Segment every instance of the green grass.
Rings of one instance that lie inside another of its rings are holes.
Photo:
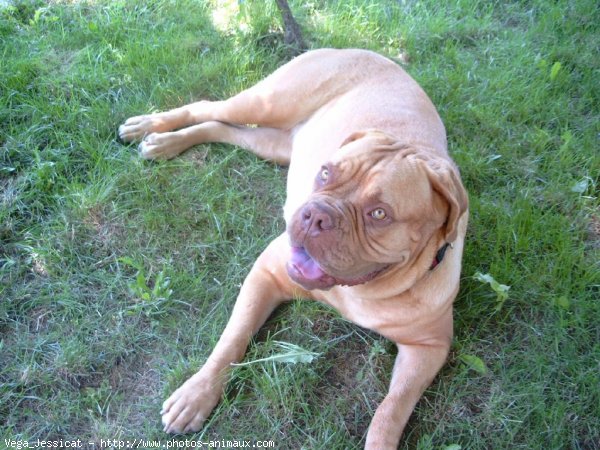
[[[216,2],[132,1],[52,2],[18,0],[0,9],[0,435],[15,439],[165,439],[157,413],[166,395],[202,364],[223,329],[239,286],[257,254],[283,227],[280,208],[284,197],[285,169],[267,164],[238,149],[222,145],[202,146],[169,163],[148,163],[114,139],[117,126],[130,115],[170,108],[199,98],[222,99],[251,85],[287,60],[275,3],[243,2],[243,11],[223,20]],[[461,291],[456,301],[455,338],[449,361],[417,406],[400,448],[441,449],[456,443],[464,449],[600,449],[599,206],[600,136],[600,13],[596,1],[477,2],[473,0],[404,2],[346,0],[291,3],[312,47],[364,47],[401,59],[438,107],[448,131],[449,145],[470,195],[471,213]],[[371,415],[386,390],[394,355],[392,344],[341,319],[336,313],[313,302],[295,302],[279,310],[249,348],[248,361],[278,353],[277,341],[290,342],[323,355],[311,364],[254,364],[234,369],[226,398],[197,438],[275,440],[278,448],[360,449]],[[506,301],[473,276],[479,271],[510,287]]]

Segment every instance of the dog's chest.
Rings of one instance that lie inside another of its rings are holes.
[[[386,328],[385,323],[386,322],[384,308],[376,301],[366,301],[355,297],[349,294],[348,288],[337,286],[328,291],[318,291],[315,296],[317,300],[332,307],[336,310],[346,319],[362,327],[377,331]],[[397,315],[392,312],[391,316]]]

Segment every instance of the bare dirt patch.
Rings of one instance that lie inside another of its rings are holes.
[[[595,250],[600,249],[600,216],[595,214],[591,214],[590,221],[587,228],[587,238],[586,240],[589,246],[590,247]]]
[[[342,338],[333,348],[321,357],[329,367],[324,374],[322,379],[316,388],[320,402],[324,408],[334,408],[338,410],[350,435],[360,440],[366,433],[374,411],[383,399],[391,373],[394,355],[389,354],[389,348],[382,346],[378,352],[376,348],[382,341],[377,335],[362,329],[360,332],[354,332],[344,338],[343,333],[339,333]],[[317,335],[324,333],[328,334],[333,325],[330,317],[323,317],[314,321],[313,330]],[[375,343],[370,342],[375,339]]]

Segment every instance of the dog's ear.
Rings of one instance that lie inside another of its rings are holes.
[[[435,191],[445,199],[449,207],[446,223],[445,236],[446,242],[451,243],[457,238],[457,233],[458,221],[468,207],[468,195],[462,183],[458,169],[454,163],[449,160],[440,158],[430,158],[422,160],[432,187]]]

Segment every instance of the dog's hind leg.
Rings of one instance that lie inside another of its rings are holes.
[[[237,125],[254,125],[285,130],[290,130],[310,117],[315,111],[352,88],[363,79],[371,76],[374,72],[378,73],[396,67],[393,63],[372,53],[359,50],[343,50],[321,49],[306,53],[292,60],[255,85],[226,100],[220,101],[199,101],[167,112],[131,117],[119,129],[119,136],[124,142],[140,141],[151,133],[171,131],[210,121],[217,121]],[[358,64],[366,68],[360,71],[353,70]]]
[[[194,103],[188,107],[188,119],[196,123],[212,120],[241,125],[251,124],[289,130],[306,120],[322,107],[341,95],[354,88],[361,80],[372,76],[373,72],[395,68],[393,63],[373,53],[360,50],[346,50],[320,49],[305,53],[282,66],[255,85],[224,101]],[[355,70],[358,64],[366,68],[360,71]]]
[[[210,121],[172,132],[154,133],[147,136],[139,146],[141,156],[146,159],[171,159],[194,145],[210,142],[221,142],[236,145],[251,151],[262,158],[283,165],[289,164],[291,152],[291,135],[289,131],[266,127],[252,127],[233,125],[214,121]]]

